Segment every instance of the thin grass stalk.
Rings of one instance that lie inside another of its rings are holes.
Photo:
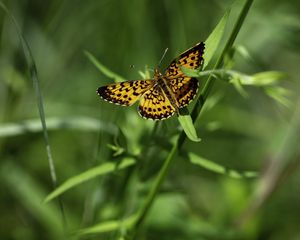
[[[38,77],[36,65],[30,48],[28,43],[24,37],[21,33],[20,29],[16,20],[4,4],[4,3],[0,2],[1,7],[9,17],[15,26],[17,34],[19,38],[22,48],[28,67],[29,71],[29,75],[32,81],[38,106],[39,114],[42,126],[43,132],[43,136],[46,147],[46,150],[50,172],[51,179],[54,190],[57,185],[57,180],[54,162],[53,160],[52,153],[49,141],[44,109],[43,100]],[[63,204],[61,198],[59,198],[58,201],[60,208],[64,225],[66,226],[66,221]]]

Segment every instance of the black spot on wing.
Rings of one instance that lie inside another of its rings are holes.
[[[172,76],[173,78],[174,76],[182,74],[182,72],[180,68],[180,66],[184,66],[188,68],[195,69],[199,68],[203,63],[203,57],[205,46],[204,42],[200,42],[193,47],[187,50],[181,54],[176,59],[172,61],[166,71],[165,75],[168,77]],[[191,60],[193,64],[188,64]]]
[[[101,98],[112,103],[113,103],[126,106],[129,104],[129,101],[125,100],[124,102],[121,97],[120,99],[121,95],[119,92],[118,94],[112,91],[107,87],[109,86],[102,86],[104,87],[99,87],[96,92]]]
[[[156,109],[153,109],[149,108],[148,111],[144,108],[141,106],[138,107],[138,111],[140,115],[140,116],[146,119],[155,120],[164,120],[172,116],[175,112],[175,111],[166,112],[162,113],[155,113],[156,111]],[[171,111],[171,106],[170,109]]]
[[[203,56],[203,55],[205,48],[205,43],[203,42],[199,42],[201,43],[198,43],[193,47],[187,50],[178,57],[180,58],[184,58],[182,57],[188,56],[192,53],[198,51],[199,51],[199,54],[197,55]],[[194,60],[193,58],[192,60]]]

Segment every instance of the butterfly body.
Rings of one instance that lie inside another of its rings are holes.
[[[156,85],[160,87],[162,91],[176,111],[178,111],[179,107],[178,103],[176,99],[176,97],[172,91],[172,90],[169,86],[168,81],[169,83],[169,79],[168,79],[161,74],[157,68],[155,71],[154,80],[155,78],[157,82]]]
[[[185,76],[181,69],[181,66],[192,69],[198,69],[203,63],[204,43],[197,43],[197,45],[181,54],[178,58],[172,61],[164,75],[157,69],[155,70],[153,79],[145,80],[134,80],[111,84],[98,88],[97,93],[105,100],[117,104],[125,106],[130,106],[140,99],[140,103],[138,109],[139,114],[146,119],[158,120],[162,120],[170,117],[181,108],[187,106],[193,99],[196,96],[198,88],[198,81],[196,78]]]

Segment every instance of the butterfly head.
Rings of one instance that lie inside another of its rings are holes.
[[[154,79],[157,80],[163,77],[162,73],[160,72],[158,68],[157,67],[154,71]]]

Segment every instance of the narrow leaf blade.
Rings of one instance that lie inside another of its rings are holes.
[[[180,115],[179,115],[178,119],[187,137],[192,141],[196,142],[200,142],[202,140],[197,135],[196,129],[195,128],[191,117],[189,114],[187,109],[183,109],[185,110],[182,110]]]
[[[135,164],[135,160],[132,158],[125,158],[118,166],[118,163],[108,162],[101,165],[97,167],[92,168],[82,173],[70,178],[58,187],[45,198],[44,203],[46,203],[65,192],[66,191],[84,182],[101,175],[107,174],[116,170],[118,170],[126,168],[134,164]]]
[[[223,36],[224,31],[228,18],[230,11],[231,10],[227,10],[222,18],[218,24],[214,29],[205,42],[205,46],[204,61],[203,69],[208,65],[217,49],[221,40]]]
[[[188,155],[191,162],[192,163],[196,165],[200,166],[210,171],[221,174],[224,174],[230,177],[235,178],[252,178],[257,176],[257,173],[253,171],[238,172],[238,171],[231,169],[229,169],[223,166],[213,162],[210,160],[204,158],[193,153],[189,153]]]
[[[78,233],[80,235],[94,234],[99,233],[103,233],[113,231],[124,228],[129,228],[135,223],[137,218],[137,214],[136,214],[122,220],[114,220],[102,222],[93,226],[79,230]]]
[[[92,63],[93,63],[96,68],[106,76],[115,80],[115,82],[121,82],[125,80],[124,78],[110,70],[97,60],[90,52],[86,51],[84,51],[84,53],[91,62]]]

